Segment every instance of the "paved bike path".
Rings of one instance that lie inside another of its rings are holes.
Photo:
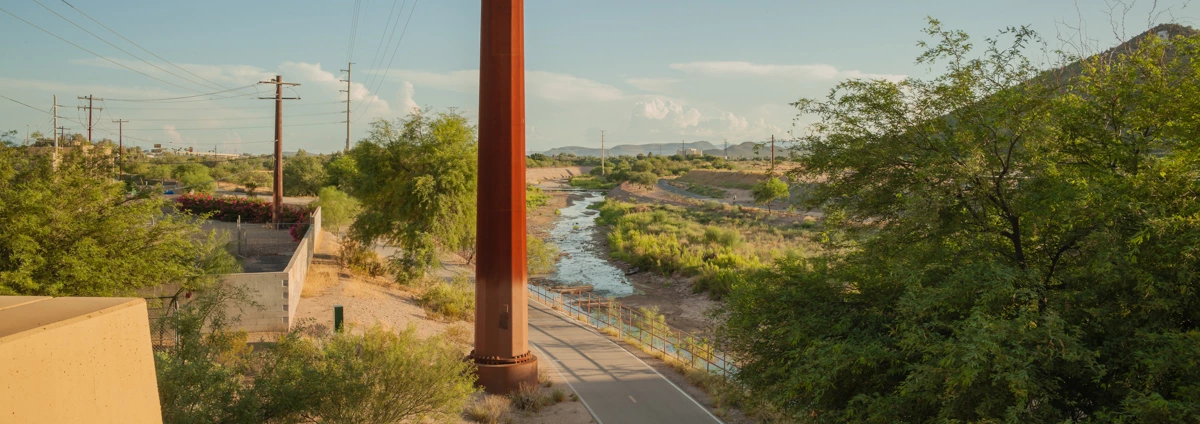
[[[593,330],[555,312],[543,305],[531,300],[529,306],[529,342],[536,348],[540,367],[557,369],[599,423],[722,423],[717,418],[684,392],[634,355]]]

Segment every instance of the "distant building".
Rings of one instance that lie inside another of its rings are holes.
[[[681,149],[677,151],[677,154],[685,157],[690,156],[702,156],[703,152],[699,149],[693,148],[689,148],[685,149]]]
[[[192,151],[183,151],[176,154],[187,156],[209,157],[222,158],[237,158],[242,156],[241,154],[225,153],[208,152]]]

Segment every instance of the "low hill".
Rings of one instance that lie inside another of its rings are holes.
[[[704,154],[721,157],[725,156],[724,142],[697,141],[688,143],[670,143],[626,144],[606,148],[608,156],[635,156],[639,154],[670,155],[677,154],[682,146],[687,149],[695,149],[700,151]],[[547,150],[544,154],[548,156],[552,156],[565,153],[580,156],[600,156],[600,147],[565,146]],[[753,148],[756,143],[748,141],[736,144],[728,144],[728,156],[735,159],[740,158],[750,159],[755,158]],[[765,158],[769,155],[769,148],[764,148],[760,154]]]

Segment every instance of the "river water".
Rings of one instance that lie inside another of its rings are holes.
[[[595,254],[600,249],[608,248],[594,243],[595,232],[599,231],[595,222],[599,212],[588,207],[604,200],[605,196],[600,192],[587,192],[567,208],[560,209],[561,216],[550,233],[552,240],[566,256],[560,258],[557,264],[557,271],[551,279],[556,282],[570,285],[591,284],[597,294],[616,297],[621,297],[633,294],[633,286],[621,270]]]

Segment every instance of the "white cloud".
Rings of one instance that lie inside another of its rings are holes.
[[[782,135],[780,127],[761,117],[752,119],[727,111],[718,111],[707,115],[697,108],[689,107],[674,100],[654,98],[644,101],[636,102],[632,111],[628,128],[620,135],[622,140],[626,140],[630,143],[675,142],[683,139],[689,141],[705,140],[715,142],[725,139],[732,141],[759,140],[766,138],[773,134]]]
[[[442,73],[411,70],[401,70],[391,74],[398,80],[409,81],[415,85],[426,86],[442,90],[467,94],[478,94],[479,70],[461,70]]]
[[[893,81],[898,81],[904,79],[906,75],[866,73],[858,70],[840,70],[831,65],[823,64],[788,65],[766,64],[759,64],[742,61],[699,61],[693,62],[671,64],[669,68],[691,74],[722,76],[785,77],[812,80],[828,80],[853,78],[874,79],[883,79]]]
[[[108,60],[98,58],[76,59],[69,61],[76,64],[112,69],[122,69],[129,68],[181,86],[204,92],[213,91],[212,84],[244,86],[273,78],[274,74],[260,68],[248,65],[217,65],[177,64],[191,74],[166,63],[156,63],[152,66],[140,61],[109,57]],[[113,62],[118,63],[124,67],[118,65]]]
[[[630,85],[641,90],[651,92],[664,92],[682,80],[674,78],[625,78],[625,82]]]
[[[627,97],[624,93],[616,87],[591,80],[570,75],[541,71],[529,71],[526,75],[527,90],[534,95],[543,99],[555,102],[598,102],[619,100]]]
[[[414,100],[415,89],[412,83],[404,80],[403,86],[400,91],[401,103],[404,107],[405,114],[411,113],[415,111],[420,111],[420,107]]]
[[[559,103],[582,102],[601,102],[625,99],[629,96],[618,88],[592,80],[565,74],[542,71],[526,71],[526,88],[528,95],[544,100]],[[443,72],[435,72],[408,70],[402,70],[393,73],[398,80],[406,81],[418,86],[426,86],[441,90],[473,95],[478,94],[479,71],[474,69]]]

